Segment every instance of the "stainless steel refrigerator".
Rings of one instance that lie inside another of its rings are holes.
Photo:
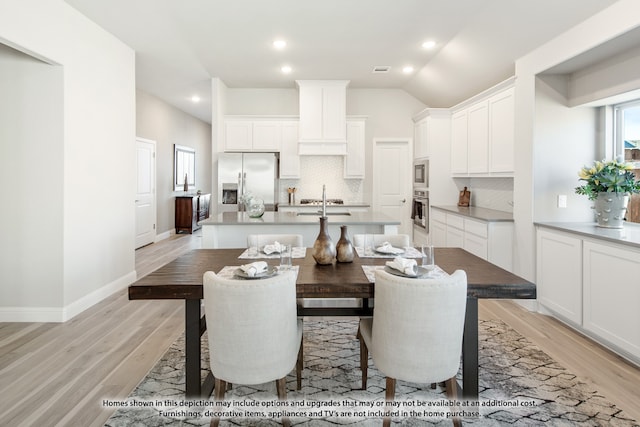
[[[248,193],[263,200],[266,210],[275,210],[278,196],[278,158],[276,153],[221,153],[218,160],[218,212],[241,211],[245,210],[241,200],[241,196]]]

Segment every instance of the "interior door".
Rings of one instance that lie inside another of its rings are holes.
[[[137,147],[136,151],[137,155],[137,173],[136,192],[135,209],[136,215],[135,249],[154,242],[156,237],[156,215],[155,182],[156,175],[155,166],[156,141],[138,138],[136,140]]]
[[[374,211],[379,211],[401,222],[398,233],[412,236],[412,225],[410,208],[411,204],[412,191],[411,170],[412,160],[410,154],[410,139],[374,139],[373,166],[373,205]]]

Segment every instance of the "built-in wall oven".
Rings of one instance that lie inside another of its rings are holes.
[[[429,189],[429,159],[425,158],[421,158],[419,159],[415,159],[413,165],[413,188],[422,188]]]
[[[429,193],[427,189],[414,188],[413,195],[412,215],[414,231],[425,233],[429,233]]]

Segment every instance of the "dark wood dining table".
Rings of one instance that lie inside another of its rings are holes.
[[[212,373],[201,383],[201,337],[206,329],[205,319],[201,312],[201,300],[203,296],[203,274],[207,271],[218,272],[226,266],[239,266],[252,261],[238,258],[245,249],[195,249],[177,258],[129,286],[129,300],[175,299],[185,300],[185,393],[187,397],[210,396],[214,383]],[[463,341],[462,368],[462,396],[466,399],[477,399],[479,391],[478,372],[478,299],[536,299],[536,285],[460,248],[435,248],[436,264],[446,272],[451,274],[458,269],[465,270],[468,279],[466,312]],[[356,257],[352,263],[335,263],[328,265],[317,265],[311,254],[311,249],[307,249],[305,258],[293,258],[293,265],[299,266],[296,284],[298,298],[363,298],[362,307],[298,307],[299,316],[371,316],[374,309],[366,303],[375,296],[375,284],[369,281],[362,267],[368,265],[384,265],[389,258]],[[265,259],[271,265],[279,265],[278,259]]]

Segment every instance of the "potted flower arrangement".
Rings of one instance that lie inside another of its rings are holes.
[[[596,219],[599,227],[616,228],[622,228],[630,194],[635,193],[640,193],[640,181],[636,181],[632,164],[626,163],[620,158],[610,161],[596,161],[592,167],[583,167],[578,173],[580,181],[585,181],[584,185],[578,186],[575,190],[577,194],[586,195],[589,199],[595,201]]]

